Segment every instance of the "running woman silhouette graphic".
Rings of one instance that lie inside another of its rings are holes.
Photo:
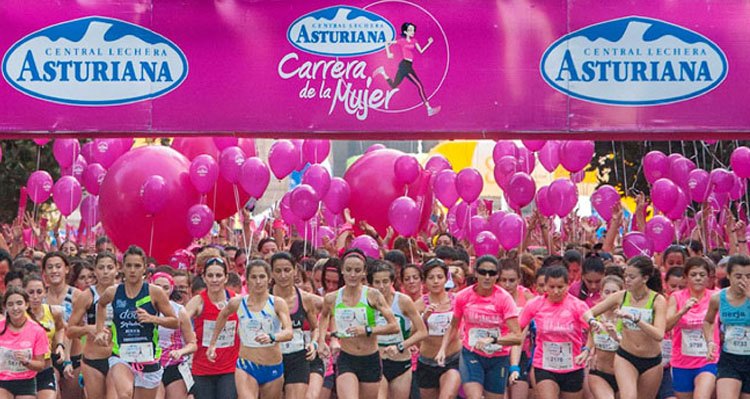
[[[393,54],[390,49],[390,45],[398,44],[402,51],[402,59],[399,64],[395,79],[389,78],[385,71],[384,66],[377,67],[373,73],[373,77],[380,75],[384,77],[391,88],[395,89],[400,85],[405,77],[417,87],[420,97],[426,108],[428,116],[435,116],[440,110],[441,106],[431,107],[425,93],[424,87],[413,68],[414,52],[415,48],[421,55],[433,44],[433,38],[429,37],[425,46],[421,47],[419,43],[414,38],[416,30],[416,25],[410,22],[404,22],[401,27],[401,37],[395,41],[386,43],[385,49],[388,59],[393,58]]]

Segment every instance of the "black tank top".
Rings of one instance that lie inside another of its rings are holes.
[[[290,315],[292,323],[292,328],[295,329],[309,330],[310,329],[308,321],[308,317],[305,309],[303,305],[302,296],[299,288],[295,287],[297,298],[297,308],[295,312]]]

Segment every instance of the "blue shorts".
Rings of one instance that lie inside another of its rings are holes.
[[[656,399],[665,399],[670,398],[675,396],[673,386],[672,378],[671,367],[664,367],[663,372],[663,376],[662,380],[660,384],[659,391]]]
[[[242,358],[238,358],[236,365],[237,369],[242,370],[256,380],[259,386],[275,380],[284,376],[283,362],[276,365],[259,365]]]
[[[699,368],[692,368],[692,369],[672,367],[672,374],[673,388],[675,392],[686,393],[694,391],[695,387],[694,381],[700,373],[710,373],[716,376],[717,372],[717,363],[711,363]]]
[[[506,386],[509,363],[509,356],[491,357],[485,357],[472,352],[462,347],[459,364],[459,370],[461,378],[463,384],[474,382],[482,385],[485,391],[496,394],[504,394]]]

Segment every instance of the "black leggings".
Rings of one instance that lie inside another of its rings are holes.
[[[196,399],[237,399],[237,394],[234,376],[234,372],[225,374],[204,376],[194,376],[194,384],[191,390],[191,392]]]
[[[395,80],[387,79],[389,86],[394,89],[399,86],[405,77],[408,79],[417,87],[421,100],[426,104],[427,100],[424,88],[421,82],[417,76],[414,70],[412,65],[412,61],[404,59],[399,64]]]
[[[661,353],[655,357],[647,358],[640,357],[632,354],[619,347],[616,352],[616,355],[621,357],[626,360],[634,366],[638,372],[639,376],[651,369],[657,366],[661,366],[662,358]]]

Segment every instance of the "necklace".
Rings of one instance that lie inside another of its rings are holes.
[[[639,302],[647,296],[649,292],[647,289],[644,294],[639,297],[635,295],[635,294],[631,292],[631,295],[632,297],[635,302]]]

